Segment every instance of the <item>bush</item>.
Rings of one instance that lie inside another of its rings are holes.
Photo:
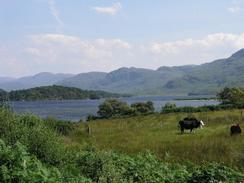
[[[145,102],[144,104],[144,102],[140,102],[131,104],[131,108],[135,111],[136,114],[146,114],[153,113],[155,109],[154,110],[153,102],[149,101]]]
[[[120,116],[127,115],[131,114],[131,110],[129,106],[124,102],[114,99],[107,99],[100,105],[99,106],[98,115],[102,118],[110,118],[114,116]]]
[[[222,182],[234,183],[239,182],[243,182],[244,180],[244,174],[234,171],[234,170],[227,167],[226,166],[215,163],[207,163],[194,169],[191,177],[189,181],[187,182],[196,183],[207,183],[211,182],[215,183]]]
[[[161,111],[162,113],[166,113],[176,110],[177,107],[175,103],[168,103],[170,102],[167,103],[163,106]]]
[[[65,149],[61,142],[60,138],[58,136],[55,131],[50,128],[46,126],[43,120],[33,115],[28,115],[30,114],[18,116],[13,113],[7,109],[3,108],[0,108],[0,137],[9,145],[13,145],[18,141],[25,145],[29,153],[33,154],[42,161],[49,164],[56,165],[62,163],[65,156]]]
[[[87,117],[86,121],[90,121],[95,120],[100,118],[94,115],[90,114],[87,116]]]
[[[7,146],[6,145],[3,140],[0,139],[0,182],[35,182],[41,182],[52,183],[61,182],[61,177],[60,173],[56,168],[44,166],[42,163],[33,156],[29,155],[29,153],[27,153],[26,149],[22,144],[18,143],[16,143],[13,147]]]
[[[46,126],[50,127],[52,129],[58,133],[62,135],[67,135],[72,131],[74,130],[74,124],[72,122],[68,121],[59,120],[51,117],[48,117],[48,118],[44,120]]]
[[[217,94],[218,99],[223,103],[221,104],[244,104],[244,88],[239,87],[235,87],[231,88],[225,87],[224,89]]]
[[[226,182],[242,182],[244,179],[244,174],[241,173],[222,165],[213,163],[207,163],[200,166],[189,163],[178,164],[172,163],[166,163],[158,160],[155,156],[148,152],[134,156],[130,156],[119,154],[112,152],[99,152],[92,150],[85,152],[81,154],[77,161],[78,167],[82,174],[91,179],[95,182],[127,182],[142,183],[146,182],[150,183],[173,182],[184,183],[188,182],[189,183]]]
[[[77,163],[78,167],[82,174],[89,178],[95,182],[113,183],[120,182],[126,182],[123,176],[122,175],[122,171],[117,167],[116,166],[115,162],[112,157],[115,154],[108,152],[100,152],[90,151],[86,151],[81,154],[81,155],[77,161]]]

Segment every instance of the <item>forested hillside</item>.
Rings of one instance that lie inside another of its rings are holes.
[[[0,99],[3,99],[2,100],[7,98],[12,101],[17,101],[24,100],[28,101],[39,100],[55,100],[76,99],[95,99],[111,97],[118,97],[123,96],[123,95],[101,91],[82,90],[77,88],[66,87],[53,85],[54,86],[46,86],[33,88],[24,90],[20,90],[12,91],[8,93],[2,90],[0,90]]]

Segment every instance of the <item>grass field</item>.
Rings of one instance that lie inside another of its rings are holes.
[[[198,118],[203,119],[207,125],[203,130],[198,129],[194,134],[187,133],[183,135],[180,134],[177,126],[179,120],[185,117],[188,114],[172,114],[162,115],[158,114],[120,119],[101,120],[93,121],[89,125],[82,123],[75,123],[49,118],[44,120],[31,114],[17,115],[7,108],[0,108],[0,157],[1,161],[0,172],[0,182],[68,182],[72,183],[76,182],[87,183],[97,182],[102,183],[123,183],[127,182],[146,183],[160,183],[179,182],[177,183],[194,182],[204,183],[209,182],[227,182],[231,183],[244,182],[244,171],[243,155],[244,151],[243,136],[230,137],[229,132],[230,125],[238,122],[244,127],[242,114],[239,110],[205,113],[198,113]]]
[[[149,150],[154,153],[160,158],[170,162],[178,162],[180,163],[189,160],[196,163],[200,163],[206,161],[215,162],[219,162],[237,169],[244,170],[244,135],[230,136],[230,126],[233,124],[239,123],[241,127],[244,127],[244,110],[230,110],[226,111],[207,112],[191,114],[204,121],[206,125],[203,129],[198,129],[193,133],[190,134],[189,131],[182,135],[178,127],[178,121],[190,114],[183,113],[171,114],[157,114],[127,118],[103,120],[89,121],[90,131],[88,135],[86,126],[82,124],[78,124],[74,131],[68,136],[64,137],[65,144],[74,145],[91,145],[99,149],[112,150],[129,154],[137,154],[137,153]]]

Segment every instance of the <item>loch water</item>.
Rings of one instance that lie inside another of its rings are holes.
[[[81,119],[85,119],[90,114],[95,115],[98,110],[98,106],[104,101],[104,99],[94,100],[87,99],[85,100],[55,100],[33,101],[13,101],[9,104],[15,112],[20,113],[31,113],[39,116],[45,118],[49,116],[64,120],[78,121]],[[154,105],[156,111],[160,111],[162,107],[168,102],[174,103],[178,106],[196,106],[213,105],[217,105],[219,102],[216,100],[199,100],[193,98],[214,97],[212,96],[135,96],[131,97],[118,98],[120,100],[126,102],[130,104],[137,102],[153,101]],[[188,100],[177,100],[182,98]]]

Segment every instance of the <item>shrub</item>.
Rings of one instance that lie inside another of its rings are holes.
[[[131,108],[136,112],[134,113],[140,114],[144,114],[153,113],[155,109],[154,110],[153,102],[149,101],[145,102],[139,102],[131,104]]]
[[[52,183],[61,182],[61,177],[60,173],[56,168],[44,166],[42,163],[33,156],[29,155],[29,153],[27,153],[26,149],[22,144],[18,143],[16,143],[13,147],[7,146],[6,145],[3,140],[0,139],[0,182],[43,182]]]
[[[161,112],[163,113],[167,113],[173,111],[177,109],[177,107],[175,103],[169,103],[169,102],[165,104],[162,108]]]
[[[62,135],[67,135],[72,131],[74,130],[74,124],[72,122],[68,121],[59,120],[51,117],[48,117],[48,118],[44,120],[46,126],[50,127],[52,129],[58,133]]]
[[[125,182],[125,180],[122,175],[122,171],[116,167],[116,165],[112,158],[113,154],[114,153],[106,152],[98,152],[91,150],[82,153],[78,159],[77,158],[77,163],[78,167],[82,174],[91,179],[95,182],[113,183],[120,182]]]
[[[215,163],[206,163],[201,166],[197,167],[194,168],[193,171],[191,178],[187,181],[193,183],[207,183],[211,182],[215,183],[222,182],[234,183],[239,182],[243,182],[244,180],[244,174],[241,173],[227,167],[223,165]]]
[[[109,118],[114,116],[129,115],[131,112],[131,110],[129,106],[124,102],[114,99],[107,99],[100,105],[99,106],[98,115],[102,118]]]
[[[225,87],[224,89],[217,94],[218,99],[223,103],[221,104],[244,104],[244,88],[239,87],[235,87],[231,88]]]
[[[18,116],[13,113],[7,109],[3,108],[0,108],[0,136],[7,144],[12,145],[18,141],[25,145],[29,153],[33,154],[42,161],[49,164],[56,165],[62,163],[65,156],[65,147],[61,144],[61,140],[58,136],[53,130],[46,126],[43,120],[33,115],[28,115],[30,114]]]

